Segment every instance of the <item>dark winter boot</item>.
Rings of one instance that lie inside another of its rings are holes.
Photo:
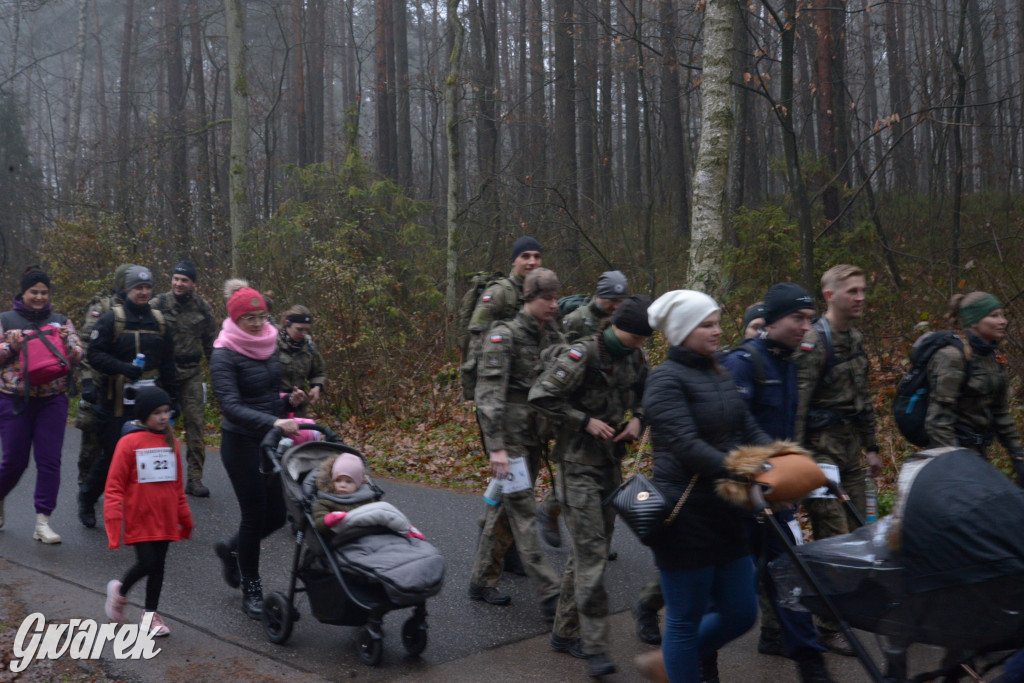
[[[818,656],[807,659],[797,661],[801,683],[834,683],[826,668],[823,657],[819,654]]]
[[[261,580],[258,577],[253,579],[245,578],[241,578],[241,584],[243,595],[242,609],[245,614],[251,618],[258,620],[262,619],[263,609],[263,601]]]
[[[701,683],[720,683],[718,672],[717,657],[717,652],[699,659],[699,671]]]
[[[222,564],[222,577],[230,588],[238,588],[241,580],[240,572],[237,561],[237,550],[227,541],[218,541],[214,546],[214,550]]]

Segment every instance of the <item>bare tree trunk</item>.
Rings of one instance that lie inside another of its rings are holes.
[[[77,171],[76,162],[79,157],[80,132],[84,76],[84,69],[87,34],[86,30],[87,18],[88,0],[79,0],[79,10],[73,90],[71,110],[69,117],[70,132],[66,155],[67,174],[64,183],[64,197],[66,201],[76,192],[77,178]]]
[[[109,113],[106,92],[106,86],[104,65],[103,42],[101,38],[100,20],[96,0],[92,0],[92,14],[94,21],[93,39],[96,45],[96,74],[97,90],[96,94],[99,113],[99,139],[104,145],[110,140],[109,131]],[[111,185],[111,170],[109,164],[104,164],[101,174],[101,179],[99,191],[99,196],[102,203],[106,204],[110,201],[109,193]]]
[[[396,111],[396,170],[398,183],[408,190],[412,190],[412,139],[411,130],[409,65],[406,0],[395,0],[392,5],[394,14],[393,26],[395,75],[394,84]]]
[[[962,220],[962,203],[964,187],[964,169],[965,161],[962,142],[962,124],[966,102],[967,78],[962,60],[966,41],[966,26],[971,0],[961,0],[961,8],[957,43],[955,49],[947,49],[947,54],[956,77],[956,90],[954,104],[952,133],[954,148],[954,176],[952,216],[953,220],[952,229],[950,288],[951,293],[957,289],[960,278],[960,244]]]
[[[554,37],[555,49],[555,120],[554,124],[555,144],[554,150],[555,174],[553,185],[561,189],[565,209],[573,215],[578,215],[576,129],[575,86],[575,63],[573,34],[575,30],[574,11],[574,0],[554,0],[555,19]],[[571,249],[576,239],[569,239],[567,246]]]
[[[836,107],[836,85],[841,89],[840,76],[833,67],[838,44],[832,30],[832,19],[831,15],[835,8],[835,0],[814,0],[814,23],[816,35],[816,89],[818,108],[817,114],[818,126],[818,154],[827,161],[826,173],[829,177],[834,176],[838,168],[837,151],[837,119],[840,114]],[[839,192],[836,183],[823,178],[827,185],[822,192],[825,222],[830,225],[839,215]]]
[[[394,110],[393,53],[393,19],[392,2],[401,0],[375,0],[376,24],[376,110],[377,166],[380,173],[389,178],[396,178],[396,139]]]
[[[242,263],[238,246],[252,222],[249,200],[249,115],[246,48],[245,43],[245,16],[242,0],[225,0],[225,12],[227,31],[229,78],[231,83],[231,142],[229,180],[232,272],[239,274]]]
[[[636,205],[640,204],[642,189],[642,174],[640,158],[639,107],[639,85],[636,58],[632,56],[636,52],[630,48],[622,65],[623,75],[623,99],[625,111],[625,157],[626,197],[627,201]],[[623,33],[628,36],[635,36],[637,29],[635,15],[637,0],[624,0],[620,8],[621,21]]]
[[[703,65],[701,85],[702,123],[694,178],[692,231],[688,275],[689,287],[704,291],[713,296],[719,296],[722,282],[722,243],[728,221],[727,185],[730,145],[733,126],[732,41],[736,4],[731,0],[708,0],[706,4],[703,34]]]
[[[188,5],[190,28],[190,65],[193,75],[193,90],[195,98],[195,127],[197,131],[194,142],[197,154],[196,182],[198,195],[198,223],[201,240],[211,241],[212,233],[212,214],[214,209],[211,191],[211,164],[209,154],[209,133],[207,129],[207,106],[205,86],[205,74],[203,48],[203,32],[199,12],[199,0],[189,0]]]
[[[118,118],[117,157],[118,176],[115,184],[116,190],[115,210],[120,213],[123,226],[130,226],[132,216],[130,193],[131,185],[129,173],[129,157],[131,134],[131,111],[133,83],[132,58],[134,51],[133,37],[134,33],[134,0],[126,0],[120,60]]]
[[[530,161],[529,166],[535,184],[547,185],[547,117],[545,91],[547,75],[544,50],[544,20],[542,0],[525,0],[530,10],[529,43],[530,81]]]
[[[893,123],[891,136],[894,145],[900,146],[892,152],[894,180],[903,188],[909,182],[911,191],[916,187],[913,156],[915,152],[912,131],[908,136],[907,131],[910,124],[909,82],[907,77],[905,41],[907,26],[903,4],[894,2],[886,4],[885,36],[890,105],[893,113],[900,118]]]
[[[286,106],[286,110],[291,112],[291,121],[285,130],[288,130],[286,151],[299,168],[306,166],[309,160],[307,134],[306,90],[305,75],[305,49],[304,20],[305,2],[301,0],[292,0],[292,14],[291,18],[292,32],[292,42],[288,55],[291,68],[291,81],[290,106]]]
[[[596,72],[597,50],[595,21],[591,12],[584,11],[582,20],[579,24],[579,47],[577,94],[578,107],[580,215],[590,224],[596,216],[595,175],[594,165],[596,140],[597,94],[597,76]],[[582,6],[588,0],[577,0]]]
[[[168,206],[171,222],[175,229],[175,247],[187,244],[189,240],[190,210],[188,191],[188,170],[185,116],[185,91],[180,0],[164,0],[164,37],[166,53],[166,67],[168,106],[168,120],[165,129],[170,154],[167,170]]]
[[[600,121],[599,156],[597,165],[598,205],[601,210],[599,214],[607,226],[608,210],[613,204],[613,114],[612,109],[613,71],[613,41],[610,34],[612,25],[611,2],[601,2],[602,24],[606,28],[601,40],[599,55],[600,111]]]
[[[312,163],[322,162],[325,144],[324,125],[324,103],[330,81],[325,81],[325,36],[328,28],[327,13],[324,0],[310,0],[306,10],[306,43],[304,51],[307,65],[307,132],[306,137],[308,149],[307,158]]]
[[[680,102],[681,92],[679,83],[680,69],[676,47],[676,10],[673,0],[659,0],[660,7],[662,56],[661,64],[662,92],[662,114],[664,129],[664,180],[666,188],[666,198],[670,208],[674,236],[678,239],[686,240],[690,238],[689,207],[687,202],[686,163],[687,152],[683,134]]]
[[[968,3],[968,19],[970,26],[971,45],[969,70],[973,83],[971,97],[973,106],[971,112],[977,136],[979,154],[977,158],[969,157],[965,162],[972,167],[976,166],[980,169],[982,191],[995,190],[999,185],[1001,171],[1003,167],[1001,155],[997,145],[993,144],[993,133],[996,123],[994,119],[995,109],[991,92],[985,43],[992,37],[985,35],[980,14],[979,2],[975,1]]]
[[[447,22],[453,45],[449,60],[449,73],[446,80],[445,101],[447,136],[448,185],[447,190],[447,215],[446,310],[449,318],[453,318],[457,313],[457,277],[459,240],[458,207],[460,154],[459,149],[459,97],[461,62],[464,37],[464,28],[459,18],[459,0],[447,0]]]

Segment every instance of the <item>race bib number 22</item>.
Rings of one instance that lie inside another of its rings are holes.
[[[168,447],[160,447],[156,448],[146,448],[136,450],[138,483],[153,483],[177,480],[177,461],[173,450]]]

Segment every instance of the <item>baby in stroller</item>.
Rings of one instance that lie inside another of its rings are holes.
[[[315,525],[319,532],[326,535],[333,531],[339,535],[350,536],[360,529],[384,528],[397,534],[424,540],[424,536],[399,510],[389,503],[377,500],[376,492],[365,482],[363,461],[356,455],[349,453],[342,453],[332,458],[325,458],[319,467],[316,483],[317,495],[312,507],[312,513]]]

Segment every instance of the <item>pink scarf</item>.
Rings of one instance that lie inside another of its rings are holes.
[[[272,325],[268,323],[264,325],[259,335],[252,335],[244,331],[230,318],[223,320],[222,329],[213,345],[216,348],[226,348],[253,359],[264,360],[270,357],[276,350],[277,329]]]

